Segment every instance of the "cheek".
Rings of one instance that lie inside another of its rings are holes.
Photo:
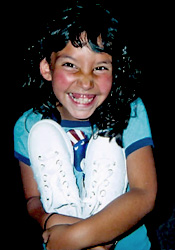
[[[52,82],[53,90],[66,90],[69,86],[71,83],[71,81],[67,75],[62,71],[58,70],[59,71],[55,71],[53,75]]]
[[[110,75],[104,75],[100,77],[100,82],[99,86],[101,93],[106,94],[104,95],[108,95],[111,89],[112,85],[112,76]]]

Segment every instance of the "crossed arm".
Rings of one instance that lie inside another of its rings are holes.
[[[44,241],[47,242],[47,249],[50,250],[62,249],[75,250],[97,246],[103,244],[107,244],[112,241],[135,225],[139,221],[148,213],[153,209],[157,190],[157,184],[155,166],[151,146],[147,146],[136,151],[129,155],[127,159],[127,164],[128,178],[130,187],[130,191],[117,198],[101,211],[88,219],[82,220],[78,218],[71,217],[60,215],[53,215],[48,221],[47,226],[48,230],[43,235]],[[32,171],[27,165],[20,163],[21,167],[21,171],[24,188],[24,192],[27,199],[30,199],[27,206],[29,214],[40,223],[43,228],[45,219],[49,216],[45,212],[39,199],[39,194],[37,190],[37,185],[33,177]]]

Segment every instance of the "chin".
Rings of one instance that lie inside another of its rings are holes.
[[[86,121],[89,120],[89,117],[83,117],[79,116],[81,117],[75,117],[75,120],[79,120],[84,121],[82,120]]]
[[[76,119],[74,120],[89,120],[89,118],[90,118],[92,114],[88,114],[90,115],[76,115],[72,116]]]

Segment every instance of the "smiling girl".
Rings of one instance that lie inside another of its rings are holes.
[[[143,102],[137,95],[138,73],[127,53],[127,47],[122,45],[118,29],[118,22],[109,12],[98,5],[88,6],[78,6],[74,5],[60,13],[51,21],[47,24],[47,28],[39,42],[40,48],[38,53],[40,74],[36,74],[34,67],[39,64],[32,59],[32,70],[29,74],[28,86],[36,85],[42,92],[41,103],[24,113],[16,123],[14,132],[15,138],[15,155],[19,161],[28,211],[31,216],[36,219],[44,230],[43,237],[46,249],[84,249],[97,247],[102,248],[109,248],[114,244],[115,249],[120,250],[130,249],[137,250],[149,250],[151,245],[147,235],[146,227],[141,222],[142,218],[153,209],[156,195],[157,183],[152,149],[153,143],[147,114]],[[35,57],[38,46],[34,46]]]
[[[112,83],[112,58],[109,54],[105,53],[97,53],[93,51],[87,46],[80,48],[75,48],[69,41],[64,49],[56,53],[53,52],[51,56],[51,67],[52,71],[50,71],[50,66],[45,59],[40,63],[41,72],[44,78],[49,81],[53,80],[52,81],[53,92],[61,104],[61,107],[58,106],[62,119],[71,120],[87,119],[93,114],[97,107],[101,105],[108,95],[111,89]],[[85,33],[82,33],[82,37],[86,35]],[[85,36],[83,39],[87,39]]]

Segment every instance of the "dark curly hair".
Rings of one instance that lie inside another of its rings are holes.
[[[111,92],[107,98],[96,110],[90,119],[93,128],[95,125],[100,133],[111,138],[115,136],[117,141],[121,146],[122,142],[122,135],[123,131],[127,126],[130,116],[130,103],[139,96],[137,92],[140,81],[140,71],[136,69],[135,65],[128,54],[126,45],[124,45],[120,36],[118,21],[113,17],[109,11],[104,9],[100,4],[91,5],[84,1],[83,5],[79,5],[72,0],[72,5],[61,12],[58,12],[53,19],[49,21],[43,31],[42,37],[38,40],[36,44],[28,48],[28,52],[26,55],[27,70],[29,70],[26,81],[24,85],[35,89],[39,89],[38,102],[34,107],[34,111],[42,113],[44,118],[49,117],[53,114],[58,117],[58,121],[62,120],[56,107],[56,103],[57,101],[52,89],[51,84],[49,84],[41,77],[38,66],[40,61],[45,58],[50,63],[51,52],[57,52],[63,49],[70,40],[74,47],[81,47],[85,46],[80,38],[83,31],[86,31],[88,42],[92,50],[98,52],[106,52],[112,56],[113,72],[113,82]],[[102,38],[103,47],[99,47],[97,43],[97,37],[101,36]]]

